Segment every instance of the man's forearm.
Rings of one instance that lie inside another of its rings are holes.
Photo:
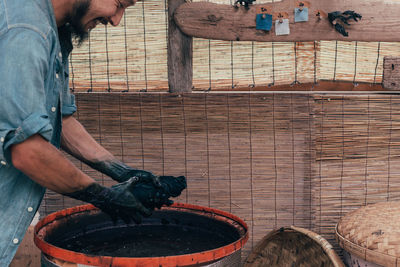
[[[73,116],[63,117],[63,122],[61,142],[61,148],[76,158],[86,163],[93,162],[97,162],[106,161],[114,159],[114,156],[99,144]]]
[[[120,182],[125,181],[131,177],[132,168],[120,161],[98,143],[94,139],[78,121],[71,116],[63,118],[63,126],[61,147],[68,153],[93,168],[103,173]]]
[[[34,135],[23,142],[12,146],[11,149],[11,156],[14,167],[15,167],[39,184],[56,192],[63,194],[80,190],[95,182],[95,181],[77,168],[66,158],[62,154],[59,150],[39,135]]]

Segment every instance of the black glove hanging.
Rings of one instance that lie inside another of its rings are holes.
[[[344,12],[337,11],[331,12],[328,14],[328,18],[330,22],[335,28],[336,31],[340,33],[347,38],[348,34],[348,33],[345,29],[344,25],[350,25],[349,20],[353,20],[357,22],[362,19],[362,15],[355,12],[351,10],[348,10]],[[338,23],[341,22],[342,24]]]
[[[114,222],[119,218],[123,219],[126,223],[130,223],[132,220],[137,223],[141,223],[142,216],[151,216],[151,210],[143,206],[143,205],[139,199],[134,196],[134,187],[137,180],[132,178],[125,182],[112,186],[111,188],[105,187],[97,183],[94,183],[82,190],[65,194],[67,196],[86,202],[90,203],[109,215],[110,215]]]

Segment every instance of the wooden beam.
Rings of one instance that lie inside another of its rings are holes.
[[[176,25],[173,16],[174,12],[176,8],[185,2],[184,0],[169,0],[168,3],[169,16],[168,33],[168,75],[169,91],[173,93],[180,92],[191,92],[192,88],[192,79],[193,75],[192,62],[192,37],[183,34]]]
[[[308,0],[309,8],[309,22],[294,23],[294,10],[300,2],[296,0],[285,0],[280,2],[258,5],[251,5],[248,10],[242,6],[238,8],[228,5],[205,2],[195,2],[182,4],[175,12],[175,20],[180,29],[188,35],[207,39],[251,41],[303,41],[326,40],[363,41],[400,41],[400,21],[398,17],[400,13],[400,2],[392,0]],[[256,15],[262,7],[269,9],[275,17],[280,13],[286,12],[289,18],[290,28],[290,35],[276,36],[274,27],[268,32],[256,29]],[[336,31],[328,20],[326,14],[336,11],[342,11],[352,10],[362,15],[362,20],[358,22],[350,21],[351,26],[346,26],[349,36],[345,37]],[[320,20],[316,15],[318,11],[326,16]]]
[[[311,83],[304,83],[292,85],[283,85],[267,86],[245,87],[238,87],[234,89],[230,87],[223,88],[219,88],[210,92],[219,91],[223,92],[227,91],[232,92],[249,92],[247,91],[256,92],[308,92],[382,92],[389,93],[393,90],[389,90],[382,87],[382,84],[364,83],[356,83],[344,81],[326,81],[320,80],[317,84]]]

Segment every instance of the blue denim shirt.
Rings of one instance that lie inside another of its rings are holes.
[[[72,115],[76,109],[73,95],[70,94],[68,84],[68,55],[70,51],[60,45],[57,27],[51,0],[0,0],[0,230],[0,266],[8,266],[16,251],[41,202],[45,189],[31,180],[13,166],[10,157],[10,146],[22,142],[33,135],[39,134],[55,146],[59,148],[60,142],[62,115]]]

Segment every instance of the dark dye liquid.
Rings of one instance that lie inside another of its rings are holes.
[[[93,221],[88,225],[84,222],[75,219],[66,225],[62,225],[47,238],[48,242],[58,247],[77,252],[93,255],[102,256],[125,257],[156,257],[189,254],[215,249],[231,243],[239,239],[240,235],[236,229],[229,224],[206,217],[193,214],[178,213],[170,211],[166,212],[159,211],[150,218],[145,218],[142,224],[138,225],[133,224],[127,225],[120,221],[117,225],[110,224],[106,217],[100,216],[97,224]],[[106,221],[100,222],[105,219]]]

